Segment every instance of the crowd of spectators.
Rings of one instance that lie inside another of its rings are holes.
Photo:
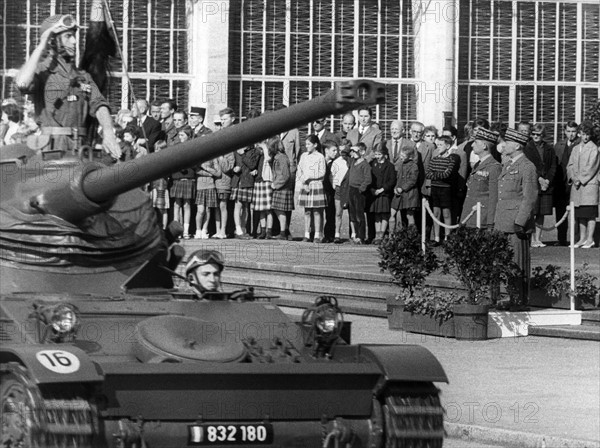
[[[391,122],[388,131],[390,139],[384,139],[383,129],[374,121],[371,108],[365,107],[341,117],[341,129],[334,133],[325,117],[310,124],[312,132],[301,143],[299,130],[289,131],[155,181],[148,188],[163,227],[172,219],[182,223],[185,238],[293,239],[289,229],[293,210],[302,209],[304,214],[304,234],[301,241],[320,243],[342,243],[342,215],[347,210],[350,224],[349,241],[356,244],[378,243],[395,227],[419,224],[421,199],[426,196],[436,219],[426,224],[435,245],[440,244],[449,230],[441,230],[437,220],[446,224],[456,224],[466,219],[471,209],[463,209],[468,187],[477,188],[468,178],[479,169],[479,154],[489,154],[500,163],[505,162],[502,150],[506,125],[476,118],[464,127],[464,140],[459,143],[457,129],[451,125],[439,130],[416,121],[404,125],[400,120]],[[587,122],[580,124],[570,121],[564,128],[564,138],[554,145],[548,141],[544,124],[519,123],[516,130],[529,136],[522,152],[536,167],[539,192],[535,210],[536,228],[532,236],[532,247],[544,247],[542,233],[545,217],[554,213],[559,221],[571,199],[576,203],[579,238],[576,246],[592,247],[599,200],[600,156],[593,125]],[[232,108],[222,109],[209,128],[205,123],[206,109],[197,106],[183,112],[172,99],[149,102],[138,99],[130,110],[121,110],[114,116],[115,128],[122,150],[121,160],[131,160],[155,151],[177,150],[177,144],[235,125],[237,118]],[[23,107],[9,101],[2,104],[1,144],[27,143],[39,133],[32,107]],[[558,228],[559,244],[567,243],[567,226],[567,221]],[[482,225],[494,227],[492,214],[489,219],[482,217]],[[245,118],[250,119],[261,114],[251,109]],[[474,226],[474,218],[465,223]]]

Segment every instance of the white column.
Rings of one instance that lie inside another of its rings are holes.
[[[444,112],[453,113],[456,99],[457,84],[455,78],[455,57],[456,33],[459,16],[458,14],[459,0],[421,0],[414,3],[415,55],[415,73],[417,81],[417,119],[427,125],[434,125],[440,129],[443,125]]]
[[[197,1],[189,1],[188,4],[192,11],[188,25],[189,29],[189,55],[190,73],[193,77],[190,83],[189,105],[207,108],[205,124],[212,128],[212,118],[220,110],[228,106],[227,101],[228,72],[229,0],[221,0],[217,2],[213,0],[201,0]]]

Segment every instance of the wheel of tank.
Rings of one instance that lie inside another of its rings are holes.
[[[20,366],[13,366],[2,374],[0,392],[1,401],[2,443],[1,448],[50,448],[54,447],[83,448],[91,448],[103,446],[100,438],[99,422],[96,409],[89,401],[73,396],[71,391],[68,396],[50,392],[43,397],[38,386],[30,381],[24,368]],[[69,389],[76,390],[78,385],[70,385]]]
[[[36,389],[31,389],[28,384],[25,376],[17,372],[13,373],[6,373],[1,376],[0,394],[1,404],[0,408],[2,429],[2,448],[11,448],[15,447],[24,448],[35,448],[44,446],[39,439],[40,431],[39,413],[36,411],[39,407],[40,400],[36,393]]]
[[[443,409],[440,402],[438,389],[431,383],[399,383],[388,386],[383,396],[382,403],[384,422],[385,448],[441,448],[443,444],[444,433],[443,420]]]

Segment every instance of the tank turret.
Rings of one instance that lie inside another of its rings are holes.
[[[1,164],[2,184],[0,215],[0,263],[2,280],[1,292],[31,291],[58,292],[115,293],[140,267],[167,247],[147,195],[137,188],[151,181],[244,147],[325,116],[351,111],[359,106],[380,103],[384,98],[384,85],[367,80],[339,81],[334,89],[319,97],[220,131],[135,160],[109,166],[73,158],[45,161],[38,157],[12,157]]]

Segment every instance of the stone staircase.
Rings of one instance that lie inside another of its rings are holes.
[[[529,334],[537,336],[589,340],[600,341],[600,310],[589,310],[585,311],[582,311],[582,318],[581,325],[547,326],[529,326]]]

